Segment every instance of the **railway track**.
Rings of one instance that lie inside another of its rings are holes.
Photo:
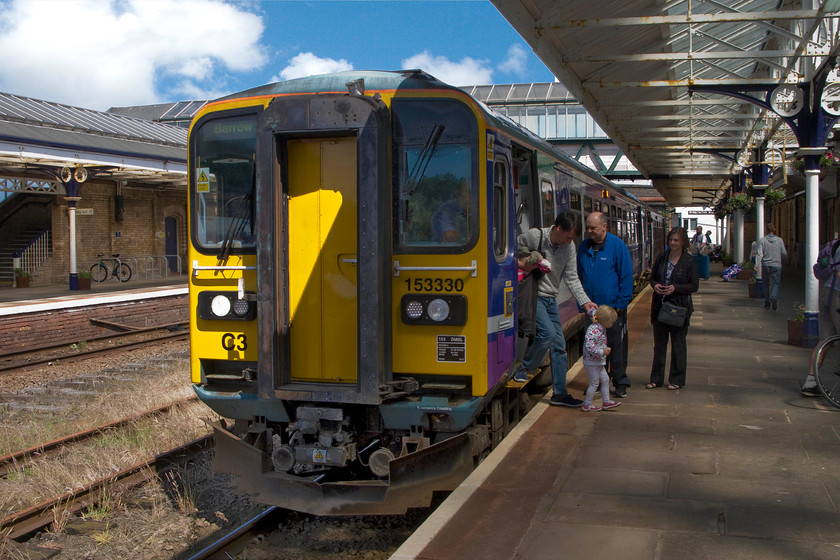
[[[96,502],[99,497],[99,491],[106,487],[115,490],[123,490],[140,485],[155,477],[172,465],[192,459],[213,445],[213,435],[208,435],[167,452],[137,463],[117,472],[101,478],[81,487],[74,489],[25,509],[8,515],[0,521],[0,533],[7,538],[16,539],[50,525],[65,512],[70,513],[78,512]]]
[[[178,406],[191,402],[197,401],[197,397],[193,396],[143,413],[72,434],[16,452],[0,457],[0,477],[6,477],[8,473],[35,459],[40,460],[48,459],[56,454],[60,450],[68,445],[78,443],[102,434],[109,430],[119,429],[134,422],[163,414]]]
[[[104,356],[157,343],[186,339],[189,335],[189,330],[183,330],[189,323],[172,323],[174,324],[137,329],[122,333],[117,333],[77,343],[68,343],[51,347],[0,356],[0,376],[31,368],[48,365],[58,362],[70,362],[87,359],[96,356]],[[161,331],[167,331],[156,336],[148,337]],[[180,330],[171,332],[175,328]],[[77,348],[71,348],[75,344]]]

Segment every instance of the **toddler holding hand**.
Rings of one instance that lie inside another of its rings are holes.
[[[605,410],[619,406],[620,402],[610,400],[609,391],[609,378],[605,369],[606,359],[611,350],[607,345],[606,329],[612,326],[618,317],[614,309],[606,305],[599,305],[594,314],[590,313],[592,324],[587,328],[584,341],[583,362],[590,383],[585,395],[585,399],[580,409],[586,412]],[[600,383],[602,398],[602,406],[593,405],[592,401]]]

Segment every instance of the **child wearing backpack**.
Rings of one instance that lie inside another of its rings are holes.
[[[822,285],[819,304],[819,334],[821,340],[840,333],[840,239],[826,243],[820,250],[816,262],[813,266],[813,273]],[[801,390],[803,396],[821,396],[814,376],[813,365],[818,345],[813,350],[809,363],[809,372]]]

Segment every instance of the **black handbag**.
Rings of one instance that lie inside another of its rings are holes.
[[[688,309],[671,302],[663,301],[657,319],[660,322],[671,326],[682,327],[685,323]]]

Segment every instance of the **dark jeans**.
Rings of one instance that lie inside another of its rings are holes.
[[[654,340],[654,350],[650,378],[650,383],[657,385],[664,385],[664,379],[666,358],[669,338],[671,343],[671,356],[669,376],[669,384],[681,386],[685,386],[687,363],[686,337],[688,328],[688,323],[681,327],[674,327],[654,320],[652,324]]]
[[[765,306],[770,306],[771,300],[778,302],[779,291],[781,275],[781,267],[769,266],[762,266],[762,277],[764,285],[764,292]]]
[[[606,329],[607,337],[607,345],[611,348],[611,352],[607,359],[607,363],[606,368],[614,386],[617,388],[621,385],[628,387],[632,384],[626,373],[628,359],[627,330],[627,314],[626,310],[620,310],[617,319],[610,329]]]

